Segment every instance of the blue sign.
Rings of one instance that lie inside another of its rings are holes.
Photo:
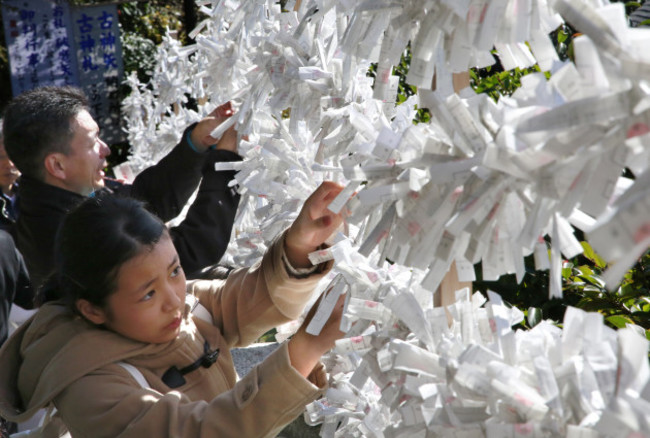
[[[78,68],[79,84],[86,92],[99,125],[102,129],[101,138],[108,143],[115,143],[123,139],[124,134],[120,126],[120,104],[118,92],[119,86],[122,79],[123,67],[116,5],[106,5],[72,9],[72,24],[76,49],[76,56]]]
[[[13,96],[43,85],[73,85],[81,87],[89,98],[93,114],[100,127],[103,140],[110,144],[121,141],[125,138],[121,127],[120,104],[118,91],[123,75],[123,69],[116,4],[84,7],[73,7],[64,0],[2,0],[2,12],[7,46],[9,53]]]
[[[10,60],[10,66],[13,94],[17,95],[27,90],[45,85],[79,85],[79,80],[77,75],[76,58],[73,52],[72,41],[67,32],[71,28],[69,8],[63,1],[32,0],[28,1],[2,1],[2,13],[6,39]]]

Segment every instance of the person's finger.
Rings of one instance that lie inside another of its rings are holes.
[[[220,118],[229,117],[233,115],[232,103],[229,101],[216,107],[207,117],[216,118]]]
[[[324,212],[328,212],[327,207],[343,189],[343,187],[336,183],[329,181],[325,181],[320,185],[308,199],[306,203],[310,217],[315,218],[321,216]]]
[[[216,115],[219,117],[228,117],[232,115],[233,114],[232,105],[230,101],[223,104],[221,105],[216,108]]]
[[[331,216],[321,216],[321,217],[314,221],[314,227],[316,230],[329,228],[332,224],[333,220]]]
[[[303,210],[295,222],[296,229],[306,240],[310,245],[322,243],[322,240],[326,238],[342,223],[343,219],[341,215],[331,212],[327,208],[332,201],[338,194],[342,190],[341,186],[335,183],[327,182],[320,186],[306,202]]]
[[[235,152],[237,151],[237,132],[234,126],[232,126],[226,130],[220,139],[218,139],[216,147],[218,149],[227,150]]]
[[[341,217],[332,213],[324,213],[320,212],[312,215],[309,219],[306,218],[299,223],[300,234],[306,237],[310,241],[314,238],[319,239],[318,235],[324,238],[331,233],[334,229],[338,227],[342,221]]]

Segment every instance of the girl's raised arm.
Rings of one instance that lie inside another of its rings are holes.
[[[342,215],[333,213],[327,209],[332,200],[342,191],[343,187],[336,183],[329,181],[325,181],[315,190],[305,202],[298,216],[289,229],[285,241],[285,251],[289,262],[296,268],[306,268],[312,266],[308,258],[308,254],[318,249],[325,241],[341,224],[343,220]]]
[[[316,250],[342,223],[343,217],[328,210],[327,206],[343,189],[339,184],[327,181],[322,183],[306,201],[299,215],[287,232],[285,243],[285,252],[290,264],[298,269],[312,266],[307,254]],[[316,305],[311,310],[302,326],[289,342],[288,347],[289,355],[292,366],[301,374],[307,378],[319,361],[322,355],[332,348],[336,339],[342,338],[343,334],[339,329],[345,295],[341,295],[329,319],[318,336],[309,335],[306,331],[306,327],[313,316]]]

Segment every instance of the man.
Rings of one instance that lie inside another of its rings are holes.
[[[166,222],[178,215],[200,182],[199,191],[183,222],[170,230],[183,267],[188,274],[219,261],[228,244],[240,196],[227,187],[235,172],[214,170],[214,162],[242,160],[236,153],[237,132],[230,128],[217,143],[209,134],[219,124],[233,114],[229,104],[223,105],[202,121],[187,128],[180,143],[157,164],[145,170],[129,185],[105,179],[104,170],[110,149],[100,138],[98,126],[90,113],[87,99],[81,90],[71,87],[43,87],[25,92],[12,100],[5,110],[4,131],[7,152],[22,174],[18,196],[19,215],[15,227],[18,248],[25,259],[34,289],[41,285],[53,267],[53,250],[56,231],[65,214],[83,199],[98,190],[107,190],[146,201],[153,212]]]
[[[30,300],[32,295],[31,287],[25,264],[21,255],[16,248],[13,239],[7,232],[0,230],[0,347],[7,338],[9,333],[9,316],[13,303],[19,304],[22,308],[31,308],[31,304]]]
[[[10,232],[13,224],[15,222],[17,215],[15,204],[16,181],[20,174],[17,168],[9,158],[4,147],[4,140],[2,130],[2,121],[0,118],[0,229]]]
[[[24,261],[21,255],[17,250],[13,239],[10,233],[16,220],[15,199],[15,184],[19,174],[14,164],[10,161],[5,149],[2,128],[2,121],[0,118],[0,347],[8,337],[10,326],[9,316],[14,301],[22,307],[29,309],[33,306],[31,285]],[[15,424],[8,424],[4,419],[0,418],[0,438],[8,438],[10,432],[15,432]]]

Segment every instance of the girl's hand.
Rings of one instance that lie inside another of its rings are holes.
[[[342,338],[345,334],[339,330],[341,321],[345,299],[345,294],[341,294],[329,318],[318,336],[311,335],[306,332],[306,329],[313,317],[323,295],[315,303],[310,310],[305,320],[299,329],[289,342],[288,347],[290,361],[293,367],[304,377],[308,377],[311,372],[322,356],[334,346],[336,340]]]
[[[298,216],[289,229],[285,239],[285,253],[290,264],[296,268],[306,268],[313,265],[308,258],[308,254],[316,250],[340,226],[343,221],[342,215],[333,213],[326,208],[332,201],[344,188],[338,184],[330,181],[325,181],[315,190],[305,202]]]

